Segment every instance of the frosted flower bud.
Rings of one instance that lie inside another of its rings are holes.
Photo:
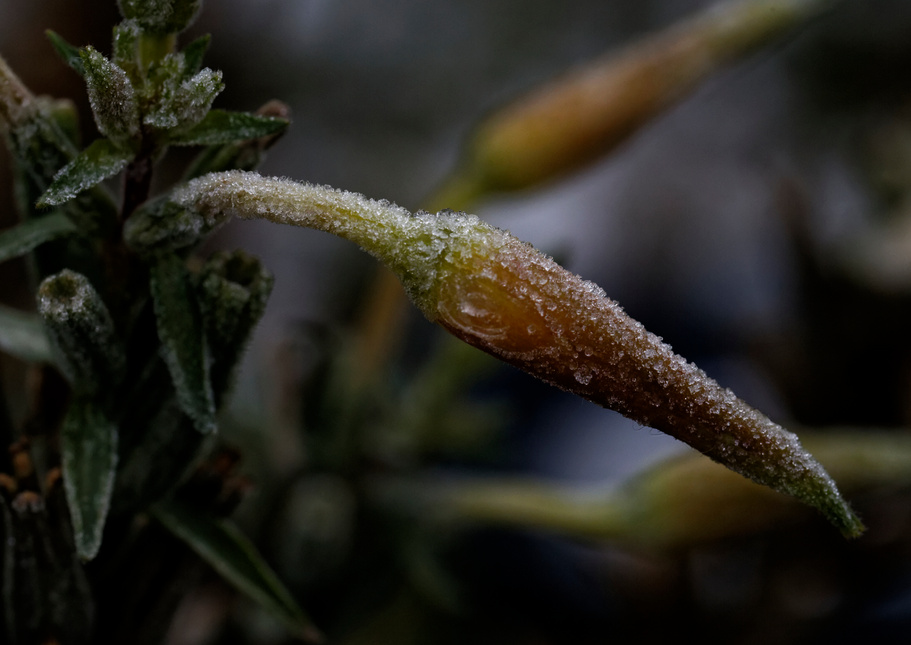
[[[134,89],[125,71],[91,47],[87,47],[80,53],[84,66],[89,100],[99,132],[113,141],[120,142],[136,137],[139,132],[139,113]]]
[[[43,320],[58,367],[76,391],[93,392],[114,384],[125,366],[125,358],[110,315],[100,296],[84,276],[69,270],[65,270],[44,280],[38,289],[38,310]]]
[[[529,245],[471,215],[449,211],[412,214],[394,204],[335,189],[234,171],[203,176],[176,190],[172,198],[183,206],[197,208],[208,218],[234,215],[320,229],[353,241],[385,263],[398,275],[413,301],[425,315],[457,337],[549,383],[667,433],[744,476],[813,505],[847,535],[858,535],[863,528],[827,473],[801,445],[798,439],[719,385],[621,310],[598,286],[570,272]]]

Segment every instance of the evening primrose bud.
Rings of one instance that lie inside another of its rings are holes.
[[[797,438],[717,384],[630,317],[596,285],[573,274],[526,243],[469,215],[449,211],[413,214],[393,204],[334,189],[235,171],[202,176],[174,192],[173,199],[182,206],[199,210],[208,218],[238,216],[319,229],[349,239],[382,261],[397,274],[412,300],[431,321],[438,323],[455,336],[551,384],[674,436],[738,473],[816,507],[847,535],[858,535],[863,527],[823,468],[803,448]]]
[[[444,191],[457,196],[467,192],[521,189],[563,175],[610,151],[663,111],[677,103],[723,65],[758,48],[831,5],[831,0],[747,0],[720,4],[543,85],[491,115],[479,125],[466,152],[460,173]]]
[[[111,317],[100,296],[84,276],[69,270],[65,270],[44,280],[38,289],[38,310],[43,320],[58,367],[76,391],[90,393],[115,384],[125,365],[123,349],[116,335]]]

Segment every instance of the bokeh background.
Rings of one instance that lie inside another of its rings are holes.
[[[519,194],[491,196],[476,207],[478,215],[528,241],[602,287],[648,328],[775,420],[789,426],[908,426],[911,252],[904,253],[900,224],[911,206],[911,5],[905,0],[846,0],[790,37],[724,69],[601,161],[559,181]],[[346,545],[371,536],[351,537],[338,510],[348,499],[334,479],[299,479],[308,455],[296,433],[294,398],[326,350],[313,330],[349,329],[363,314],[375,276],[374,261],[351,245],[321,233],[237,221],[218,232],[210,247],[242,247],[261,258],[277,277],[272,301],[247,355],[225,435],[243,447],[255,492],[238,517],[322,625],[343,642],[478,642],[557,643],[650,641],[685,635],[717,642],[903,642],[911,623],[908,501],[896,493],[892,536],[848,547],[816,524],[777,536],[754,536],[657,557],[541,532],[480,528],[447,542],[444,566],[460,588],[460,609],[426,610],[425,602],[381,584],[363,594],[365,573],[332,579],[332,559],[345,560]],[[201,33],[214,34],[206,65],[223,71],[227,87],[215,107],[252,111],[273,97],[288,103],[294,124],[269,154],[262,172],[332,185],[417,209],[456,163],[467,133],[489,111],[545,80],[710,4],[701,0],[343,0],[210,0],[183,42]],[[532,474],[587,486],[609,486],[684,448],[676,441],[505,369],[486,373],[473,395],[504,404],[496,450],[483,459],[443,458],[421,464],[439,470]],[[57,60],[42,31],[51,27],[72,43],[107,50],[117,8],[110,1],[0,0],[0,52],[34,92],[70,97],[88,114],[80,79]],[[211,583],[188,601],[170,637],[173,644],[283,642],[280,631]],[[408,379],[436,337],[417,314],[403,320],[411,345],[401,349],[390,378]],[[0,294],[6,303],[31,307],[22,266],[0,266]],[[267,514],[270,494],[283,496],[276,517],[295,507],[326,529],[320,538]],[[0,158],[0,224],[15,222],[6,156]],[[94,137],[91,121],[81,123],[86,141]],[[177,176],[163,168],[161,185]]]

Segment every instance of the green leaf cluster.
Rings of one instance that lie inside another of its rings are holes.
[[[0,493],[4,517],[0,532],[14,539],[20,510],[58,496],[65,520],[53,529],[72,560],[73,576],[85,580],[98,592],[110,570],[93,564],[142,544],[142,532],[122,531],[167,498],[180,509],[186,476],[209,454],[218,425],[218,411],[225,401],[246,342],[265,309],[273,278],[258,260],[241,253],[221,253],[205,259],[195,257],[195,248],[215,225],[189,210],[169,208],[169,190],[158,196],[151,194],[152,178],[171,145],[199,147],[199,155],[187,171],[188,177],[216,169],[253,168],[288,125],[287,110],[273,106],[258,114],[211,109],[223,86],[221,73],[202,65],[210,37],[201,37],[179,49],[176,36],[192,23],[202,4],[198,0],[122,0],[123,21],[114,28],[110,56],[91,46],[76,47],[52,31],[46,34],[61,59],[84,80],[98,137],[82,148],[75,133],[76,116],[71,103],[35,97],[0,57],[0,128],[14,161],[20,224],[0,232],[0,261],[25,260],[36,285],[37,314],[0,305],[0,351],[63,377],[58,388],[41,388],[35,405],[63,413],[38,415],[30,427],[18,429],[24,451],[36,435],[51,437],[55,447],[40,468],[58,473],[55,486],[0,473],[0,483],[13,491],[29,488],[31,497],[16,506]],[[306,617],[248,541],[216,519],[223,510],[203,506],[199,515],[169,513],[163,524],[217,570],[299,633],[310,633]],[[64,642],[89,643],[91,636],[63,637],[38,610],[34,621],[0,620],[10,640],[20,642],[57,633]],[[119,191],[104,181],[122,174]],[[89,608],[95,603],[83,595],[77,600]],[[90,634],[93,615],[82,620]]]

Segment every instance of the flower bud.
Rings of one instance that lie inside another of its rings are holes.
[[[42,281],[38,293],[38,310],[42,317],[58,366],[75,390],[82,392],[94,392],[106,386],[113,386],[126,365],[122,347],[117,339],[112,319],[100,296],[84,276],[69,270],[65,270]]]
[[[549,383],[667,433],[744,476],[813,505],[847,535],[858,535],[863,527],[839,493],[833,481],[794,436],[724,389],[625,313],[598,286],[571,273],[526,243],[469,215],[447,211],[412,215],[401,207],[348,192],[236,171],[204,176],[175,191],[174,198],[180,205],[197,209],[207,218],[235,215],[321,229],[353,241],[385,263],[398,275],[410,296],[425,315],[457,337]]]

